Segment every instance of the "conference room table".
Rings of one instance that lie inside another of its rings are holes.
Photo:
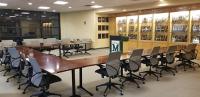
[[[70,97],[81,97],[81,96],[76,94],[76,87],[75,70],[78,69],[79,69],[79,74],[80,72],[79,79],[79,84],[78,88],[82,89],[88,93],[89,95],[93,96],[93,94],[84,88],[82,82],[83,84],[82,69],[82,68],[99,65],[101,64],[105,64],[106,63],[108,59],[108,55],[92,57],[88,58],[85,58],[73,60],[68,60],[64,58],[58,56],[46,54],[43,53],[33,49],[21,46],[19,47],[17,47],[17,48],[21,54],[25,54],[23,55],[27,57],[31,54],[32,54],[38,62],[40,66],[40,68],[45,70],[49,72],[54,74],[63,72],[67,71],[71,71],[72,77],[72,96]],[[121,60],[124,60],[129,58],[131,54],[131,52],[126,52],[128,53],[123,53],[121,56]],[[143,55],[148,55],[151,53],[151,49],[146,49],[145,51],[144,49]],[[161,51],[165,52],[167,47],[163,47],[160,51]]]
[[[62,54],[61,50],[65,50],[66,49],[64,49],[61,47],[68,46],[78,47],[83,44],[84,46],[84,48],[83,49],[85,54],[89,54],[90,55],[89,51],[88,53],[87,50],[87,44],[91,42],[87,42],[82,41],[78,42],[75,42],[63,43],[58,44],[60,45],[59,50],[59,56],[62,56]],[[64,51],[63,52],[63,57],[65,53],[64,52]],[[67,55],[66,57],[68,57]],[[74,48],[73,47],[73,49],[74,49]]]

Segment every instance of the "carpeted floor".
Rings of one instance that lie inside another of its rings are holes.
[[[108,96],[108,97],[200,97],[200,68],[197,67],[196,72],[189,68],[185,73],[182,68],[177,69],[179,72],[174,76],[170,74],[165,73],[161,79],[160,77],[160,81],[156,81],[156,79],[152,77],[147,77],[146,84],[140,84],[142,88],[137,88],[135,84],[133,83],[127,82],[125,85],[124,90],[124,94],[125,95],[121,96],[119,92],[114,89],[111,90]],[[95,90],[95,86],[103,83],[109,80],[106,78],[102,79],[100,75],[96,74],[94,71],[99,68],[96,66],[92,66],[94,67],[88,67],[83,69],[83,81],[85,88],[86,88],[93,93],[94,93],[94,97],[103,97],[103,92],[105,88],[99,88],[99,92]],[[9,75],[4,77],[2,71],[0,74],[0,97],[28,97],[33,93],[38,91],[38,89],[32,88],[30,88],[27,92],[27,94],[22,94],[22,90],[24,87],[20,90],[17,89],[18,87],[16,80],[12,80],[8,83],[7,84],[6,80],[9,76]],[[62,78],[62,82],[56,83],[51,85],[49,91],[57,93],[62,94],[62,97],[70,97],[71,95],[71,72],[67,71],[69,72],[64,72],[56,75]],[[70,56],[70,58],[65,58],[69,60],[72,59],[77,59],[83,57],[91,57],[99,55],[104,55],[108,54],[109,50],[107,49],[97,49],[99,50],[94,50],[90,51],[91,55],[80,55]],[[82,91],[77,89],[77,93],[82,95],[82,97],[90,97],[89,95]],[[77,78],[76,83],[78,84],[79,81],[78,76],[78,69],[76,75]],[[143,64],[141,71],[145,70],[146,68]],[[52,51],[51,54],[55,54],[58,52],[56,51]],[[119,82],[118,79],[114,79],[115,82]],[[0,66],[0,69],[2,69],[2,66]]]

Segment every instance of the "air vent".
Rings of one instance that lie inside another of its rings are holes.
[[[141,0],[130,0],[136,2]]]
[[[86,5],[83,5],[89,7],[94,6],[92,5],[88,5],[90,4]]]

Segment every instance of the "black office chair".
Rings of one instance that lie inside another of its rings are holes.
[[[33,75],[31,79],[31,83],[36,87],[41,88],[40,92],[38,93],[36,93],[30,96],[31,97],[37,96],[40,97],[47,97],[52,95],[61,97],[61,95],[59,94],[51,93],[47,91],[49,88],[50,84],[61,81],[61,77],[60,79],[59,77],[52,74],[46,71],[40,69],[39,65],[36,60],[35,58],[29,57],[29,61],[33,69]]]
[[[4,48],[3,51],[3,55],[1,59],[1,65],[5,64],[4,65],[4,69],[0,71],[1,72],[5,71],[3,75],[4,77],[9,71],[10,73],[9,63],[10,65],[10,56],[7,50],[7,48]]]
[[[121,53],[119,52],[113,52],[115,53],[110,53],[109,56],[108,60],[106,64],[106,67],[104,68],[99,69],[95,71],[97,73],[102,75],[103,76],[109,77],[109,82],[107,82],[107,83],[96,86],[96,90],[98,91],[98,88],[104,86],[106,86],[106,88],[104,92],[104,96],[106,97],[107,96],[106,92],[107,94],[108,88],[110,91],[111,87],[113,87],[119,91],[120,91],[121,95],[123,95],[122,89],[121,89],[116,86],[120,86],[120,87],[123,85],[116,83],[114,83],[110,80],[115,78],[118,77],[119,70],[121,66],[120,66],[121,64],[120,59]]]
[[[27,78],[25,82],[20,84],[19,83],[18,89],[21,89],[21,85],[22,86],[26,85],[22,93],[25,94],[27,89],[30,87],[34,87],[35,86],[31,83],[31,79],[33,75],[33,69],[31,65],[25,58],[24,56],[23,58],[25,65],[25,69],[27,69],[26,76]]]
[[[143,49],[136,49],[135,51],[134,49],[129,59],[128,63],[124,63],[123,65],[125,66],[121,66],[126,70],[129,71],[127,78],[126,76],[125,79],[122,83],[123,86],[125,82],[129,81],[134,82],[137,86],[139,89],[140,87],[136,80],[139,80],[143,82],[143,84],[145,79],[133,73],[134,72],[138,72],[141,66],[141,59],[143,51]]]
[[[71,54],[73,53],[69,51],[73,49],[72,45],[68,44],[64,44],[63,46],[62,44],[63,56],[68,57],[67,54],[73,55]]]
[[[171,64],[172,65],[175,61],[175,54],[176,46],[170,46],[167,51],[165,57],[164,55],[161,59],[162,63],[165,63],[162,65],[160,65],[160,75],[162,78],[162,73],[163,71],[170,72],[175,76],[175,72],[177,72],[176,67],[174,68],[167,65]]]
[[[191,61],[194,66],[196,64],[199,68],[200,66],[200,60],[198,58],[197,60],[198,50],[196,48],[197,44],[193,44],[193,50],[191,51],[192,57]]]
[[[2,65],[2,60],[3,54],[3,50],[0,50],[0,65]]]
[[[8,52],[10,55],[10,63],[9,67],[10,69],[15,71],[15,74],[12,76],[8,78],[6,82],[10,82],[8,81],[12,78],[18,77],[18,83],[20,83],[21,76],[22,77],[26,77],[22,72],[23,68],[24,70],[24,65],[25,65],[23,61],[22,60],[20,53],[18,52],[16,48],[12,47],[14,48],[8,48]]]
[[[156,71],[151,70],[153,69],[153,67],[157,68],[159,63],[159,58],[158,57],[160,49],[160,47],[154,47],[152,51],[150,56],[143,56],[144,58],[145,59],[141,62],[147,65],[148,67],[149,65],[149,70],[148,71],[140,72],[139,75],[144,74],[143,77],[144,79],[147,75],[151,75],[149,76],[154,75],[157,79],[158,82],[159,80],[159,76],[156,75],[159,74],[159,75],[161,74]]]
[[[193,60],[196,49],[196,44],[189,44],[183,51],[183,53],[180,53],[179,60],[183,61],[182,62],[181,64],[177,65],[178,67],[183,66],[184,70],[185,71],[186,71],[186,67],[193,68],[193,70],[195,70],[195,66],[194,68],[192,61]]]

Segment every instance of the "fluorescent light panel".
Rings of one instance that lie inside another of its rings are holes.
[[[63,5],[64,5],[68,4],[68,2],[63,0],[64,1],[59,0],[57,1],[55,1],[54,4]]]
[[[29,1],[28,5],[32,5],[31,1],[30,3]]]
[[[9,4],[5,3],[1,3],[0,1],[0,6],[7,6]]]
[[[95,5],[91,6],[91,8],[102,8],[104,6],[98,5]]]
[[[46,10],[51,8],[47,6],[46,6],[39,6],[38,9],[41,9]]]

